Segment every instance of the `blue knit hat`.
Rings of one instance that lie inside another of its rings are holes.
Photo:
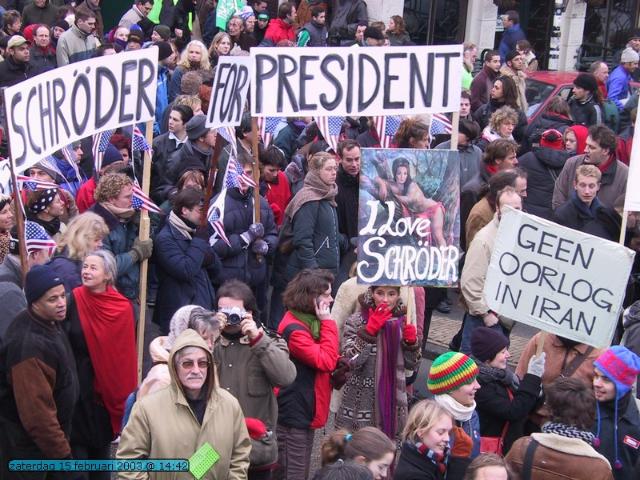
[[[36,265],[30,269],[26,276],[24,290],[27,304],[30,305],[38,300],[43,296],[51,289],[59,285],[63,285],[63,281],[51,267],[47,265]]]

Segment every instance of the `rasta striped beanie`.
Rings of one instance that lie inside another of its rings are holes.
[[[432,364],[428,377],[427,384],[429,391],[435,395],[446,394],[451,392],[463,385],[472,383],[478,374],[479,370],[476,364],[471,358],[464,354],[450,351],[443,354],[437,357]]]

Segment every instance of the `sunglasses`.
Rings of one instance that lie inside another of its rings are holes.
[[[210,360],[200,360],[196,362],[192,360],[185,360],[179,363],[179,365],[185,370],[189,370],[193,369],[195,364],[197,363],[198,368],[202,370],[208,368],[210,364]]]

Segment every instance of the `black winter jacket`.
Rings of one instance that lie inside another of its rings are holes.
[[[345,172],[341,166],[339,166],[336,181],[338,188],[338,193],[336,197],[339,232],[347,237],[347,240],[358,236],[358,216],[359,194],[359,175],[354,177]]]
[[[259,261],[251,250],[251,246],[247,246],[240,236],[254,222],[253,218],[254,206],[252,188],[244,195],[236,188],[227,189],[226,195],[223,221],[225,233],[231,246],[219,239],[212,247],[221,261],[222,267],[220,273],[214,278],[213,285],[218,286],[230,279],[238,279],[253,287],[261,286],[266,283],[267,263],[265,259]],[[268,256],[273,255],[277,247],[278,239],[277,229],[272,211],[266,199],[260,196],[260,220],[264,227],[265,234],[263,238],[269,246]]]
[[[583,125],[588,127],[603,122],[602,107],[596,103],[592,96],[588,101],[584,102],[579,101],[574,98],[569,99],[569,103],[571,114],[574,120],[575,124]]]
[[[503,103],[499,103],[492,99],[477,109],[473,114],[473,118],[480,126],[482,131],[489,123],[491,115],[497,110],[506,105]],[[526,114],[521,109],[515,109],[518,115],[518,121],[512,134],[514,138],[517,142],[521,142],[524,137],[528,122]]]
[[[337,45],[349,41],[355,41],[355,33],[360,22],[368,22],[367,4],[362,0],[333,0],[331,7],[332,14],[332,18],[329,30],[329,38],[330,44]]]
[[[527,172],[528,176],[527,181],[527,197],[524,198],[524,208],[527,212],[540,217],[551,220],[553,219],[552,199],[555,182],[563,167],[567,159],[574,154],[561,150],[556,150],[546,147],[534,147],[532,151],[528,152],[518,159],[518,166]]]
[[[503,453],[506,455],[514,441],[524,435],[524,425],[530,412],[535,408],[540,390],[541,378],[527,373],[522,380],[517,391],[510,390],[514,399],[509,398],[507,387],[500,381],[481,371],[477,379],[481,386],[476,395],[476,407],[480,420],[480,430],[481,436],[492,437],[500,437],[506,422],[510,422],[505,436]]]
[[[167,198],[174,185],[169,178],[168,166],[170,157],[184,146],[184,144],[179,144],[173,139],[169,137],[169,131],[157,136],[153,141],[152,175],[151,196],[155,203],[159,205],[164,202]],[[178,161],[177,157],[174,157],[173,161]]]
[[[393,478],[396,480],[441,480],[445,477],[438,471],[438,466],[425,456],[419,453],[417,449],[405,443],[402,446],[399,460]]]
[[[335,276],[338,272],[341,252],[346,251],[348,244],[346,238],[339,232],[336,208],[331,205],[330,201],[322,200],[320,201],[312,201],[305,204],[297,211],[292,221],[294,250],[289,258],[286,277],[289,281],[301,270],[308,268],[318,268],[330,270]]]
[[[542,133],[547,130],[551,129],[555,129],[563,133],[568,127],[573,125],[575,123],[571,119],[552,112],[545,112],[540,115],[531,123],[527,127],[518,153],[521,155],[531,150],[534,145],[539,144]]]
[[[621,217],[615,210],[602,204],[597,198],[593,200],[592,206],[588,207],[579,199],[574,191],[568,201],[556,209],[554,213],[556,223],[582,232],[587,233],[612,241],[618,241],[621,225]]]

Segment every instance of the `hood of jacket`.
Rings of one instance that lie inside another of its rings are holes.
[[[567,159],[574,156],[572,152],[568,152],[563,150],[558,150],[547,147],[534,147],[532,150],[537,159],[546,167],[558,170],[562,169]]]
[[[623,317],[623,325],[625,329],[626,329],[635,324],[640,323],[640,302],[636,302],[624,310]]]
[[[180,351],[188,347],[195,347],[200,348],[206,352],[210,366],[207,370],[207,377],[203,388],[207,388],[206,398],[208,399],[215,394],[215,390],[217,386],[217,378],[213,355],[209,349],[207,344],[195,330],[189,329],[185,329],[176,339],[169,356],[168,365],[171,378],[171,388],[177,396],[178,402],[183,404],[188,405],[184,390],[179,380],[174,361],[176,354]]]

